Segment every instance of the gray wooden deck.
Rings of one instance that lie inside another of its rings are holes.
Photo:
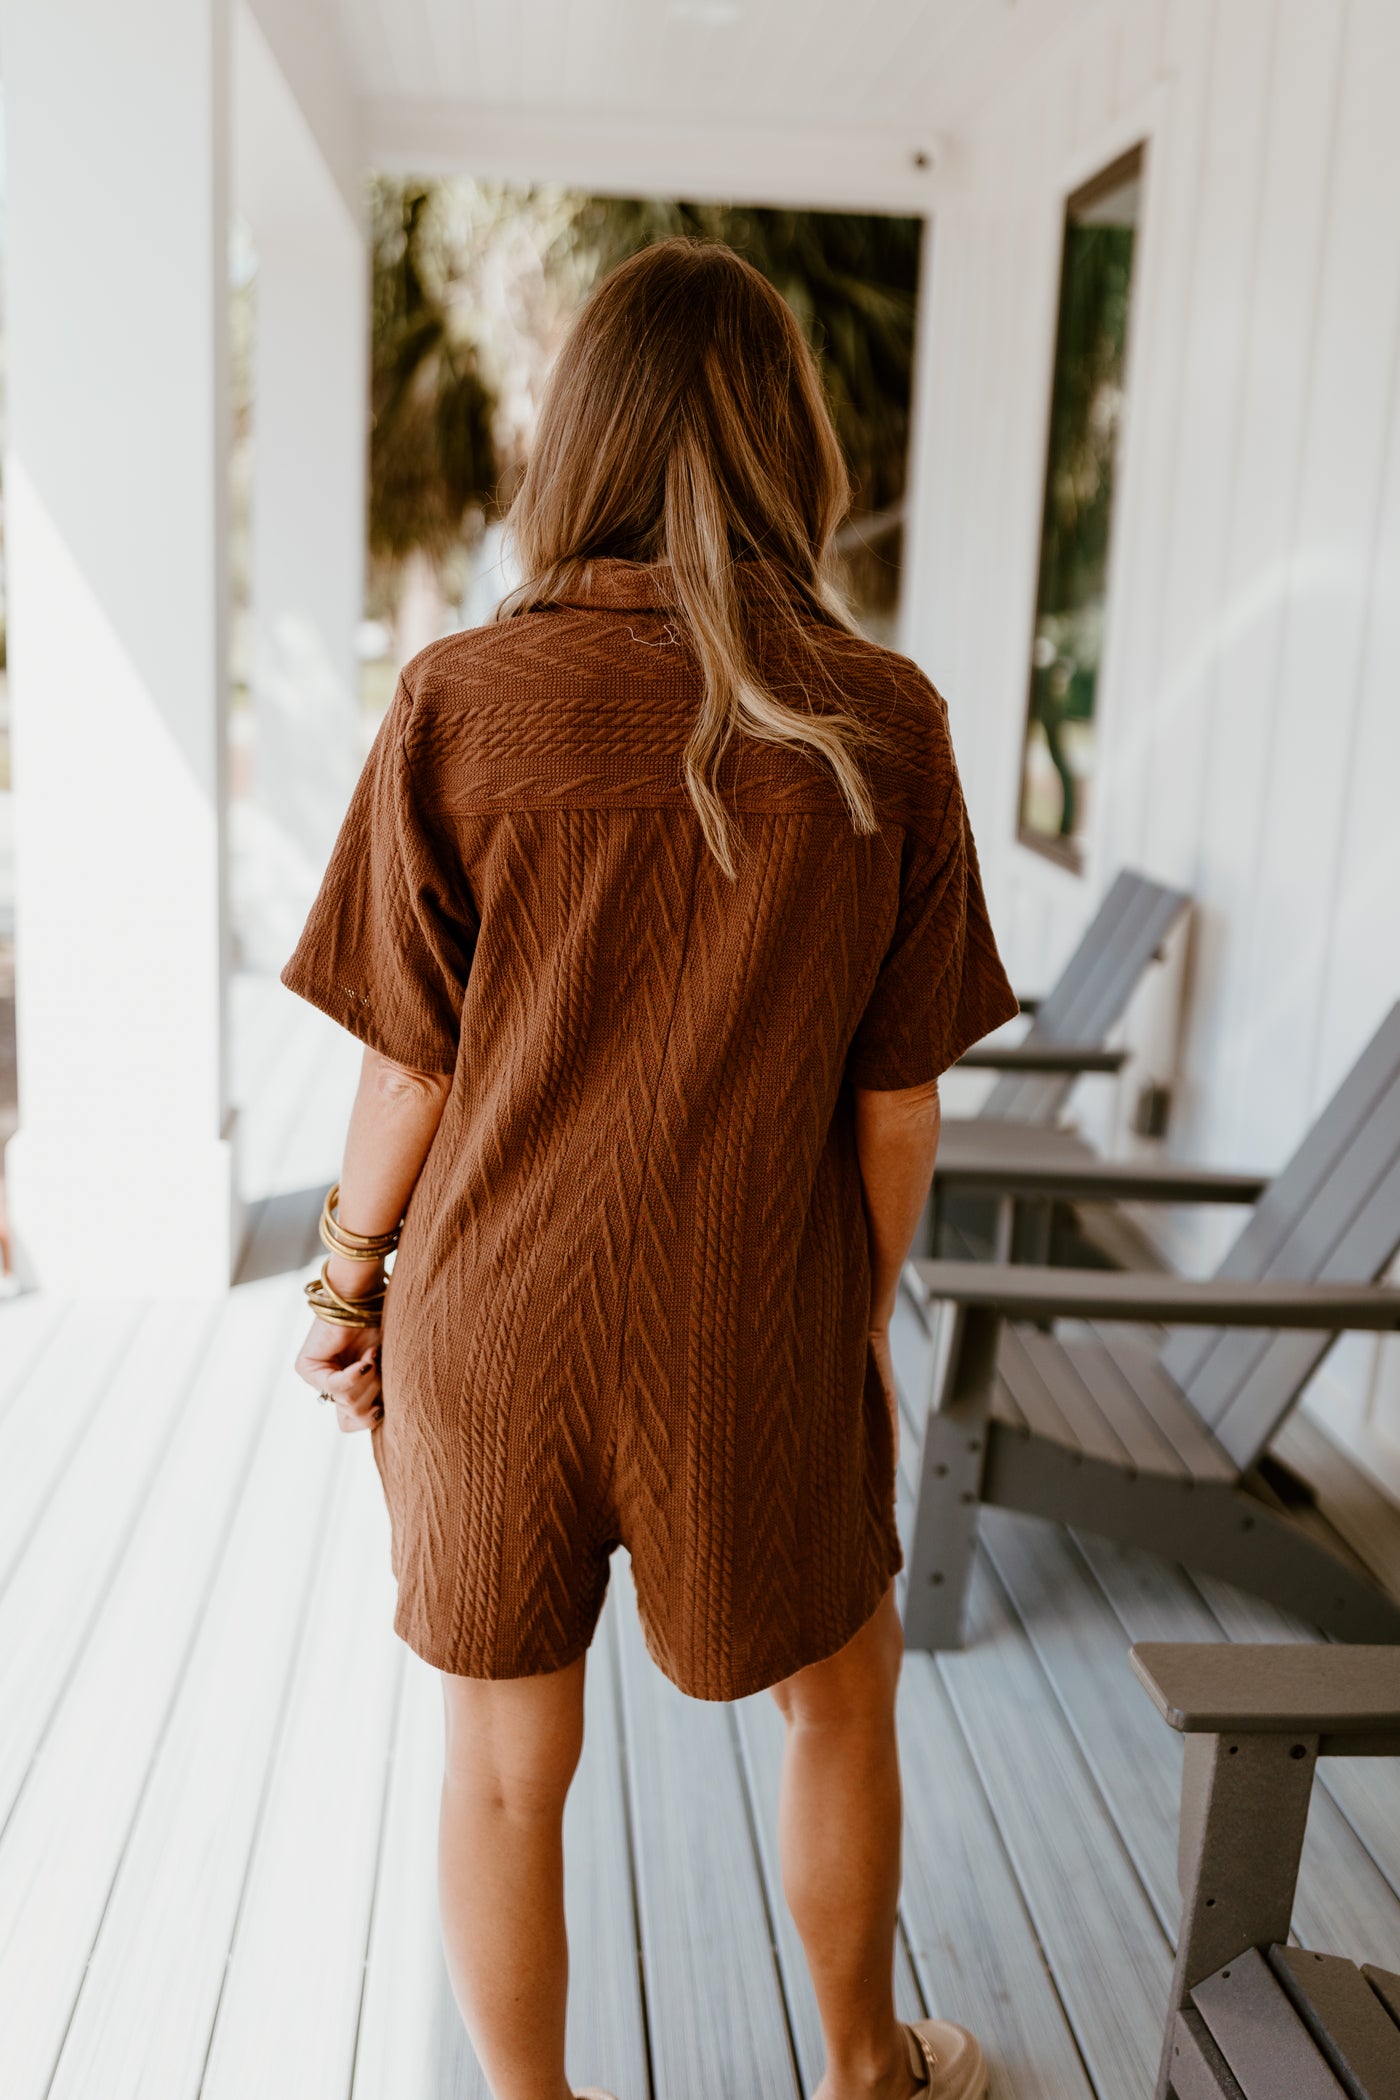
[[[485,2091],[452,2007],[435,1938],[433,1859],[440,1721],[436,1680],[392,1638],[385,1521],[366,1442],[339,1437],[289,1370],[320,1189],[333,1170],[354,1066],[354,1049],[273,987],[240,986],[240,1058],[248,1176],[263,1191],[242,1282],[222,1300],[173,1308],[34,1296],[0,1310],[0,2093],[15,2100],[464,2100]],[[1311,1638],[1265,1607],[1145,1558],[989,1511],[976,1575],[974,1645],[963,1655],[909,1659],[901,1697],[908,1836],[898,1988],[905,2007],[962,2017],[986,2038],[998,2100],[1142,2100],[1151,2090],[1174,1932],[1178,1741],[1156,1718],[1124,1661],[1131,1638]],[[815,2086],[821,2055],[813,2005],[774,1869],[779,1722],[766,1697],[728,1709],[687,1703],[648,1664],[621,1567],[589,1673],[589,1741],[569,1812],[574,1973],[570,2071],[633,2100],[787,2100]],[[1296,1919],[1300,1940],[1400,1968],[1400,1768],[1363,1762],[1321,1768]],[[1351,1542],[1400,1585],[1400,1516],[1304,1423],[1287,1440]],[[913,1394],[926,1347],[911,1317],[899,1333],[901,1382]]]

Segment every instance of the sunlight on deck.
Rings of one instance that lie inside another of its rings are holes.
[[[0,1496],[0,2053],[5,2100],[466,2100],[485,2091],[453,2009],[437,1944],[433,1880],[441,1715],[435,1678],[392,1637],[386,1523],[367,1442],[341,1438],[290,1370],[321,1190],[333,1172],[356,1065],[355,1047],[273,985],[246,980],[237,987],[243,1162],[257,1206],[242,1282],[223,1299],[170,1308],[33,1297],[0,1309],[0,1400],[7,1442]],[[1266,1607],[1152,1561],[1031,1521],[985,1512],[969,1651],[908,1661],[902,1695],[908,1845],[897,1984],[902,2008],[961,2017],[985,2036],[998,2100],[1142,2100],[1151,2090],[1171,1962],[1180,1748],[1130,1677],[1130,1639],[1310,1638]],[[814,2007],[776,1876],[775,1813],[780,1725],[766,1696],[728,1708],[688,1703],[647,1662],[622,1558],[590,1669],[588,1742],[568,1819],[573,1960],[570,2071],[632,2100],[789,2100],[816,2085],[822,2059]],[[1322,1767],[1295,1921],[1299,1939],[1400,1968],[1400,1770],[1360,1760]],[[1400,1578],[1400,1518],[1304,1424],[1291,1448],[1359,1549]],[[906,1315],[897,1366],[907,1400],[919,1393],[928,1345]]]

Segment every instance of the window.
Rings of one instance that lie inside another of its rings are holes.
[[[1142,176],[1142,149],[1136,149],[1070,198],[1066,212],[1019,823],[1020,838],[1074,869],[1079,869],[1093,791],[1096,689],[1103,638],[1117,440],[1122,413],[1131,279]]]

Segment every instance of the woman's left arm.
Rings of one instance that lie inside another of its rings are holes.
[[[402,1219],[438,1128],[451,1086],[449,1075],[416,1073],[366,1048],[345,1147],[337,1210],[338,1222],[351,1233],[370,1237],[392,1232]],[[296,1361],[296,1371],[313,1388],[334,1398],[340,1429],[350,1432],[371,1427],[382,1412],[378,1323],[348,1329],[316,1319]],[[383,1279],[383,1261],[354,1261],[332,1253],[326,1277],[339,1297],[352,1300],[377,1294]]]

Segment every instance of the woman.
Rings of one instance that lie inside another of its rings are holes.
[[[405,670],[285,981],[367,1045],[309,1338],[297,1366],[349,1430],[369,1427],[391,1515],[399,1635],[443,1673],[448,1731],[440,1852],[441,1914],[454,1990],[496,2100],[567,2100],[561,1814],[581,1744],[584,1662],[618,1544],[627,1547],[650,1653],[684,1692],[724,1701],[770,1687],[787,1722],[781,1836],[785,1889],[809,1959],[829,2055],[820,2100],[976,2100],[987,2075],[975,2040],[946,2021],[901,2029],[891,2000],[901,1809],[893,1712],[902,1641],[893,1600],[895,1421],[887,1328],[937,1146],[939,1072],[1015,1010],[988,925],[941,700],[912,665],[858,637],[824,578],[827,553],[850,493],[814,363],[788,308],[760,275],[725,248],[671,240],[632,258],[599,287],[561,353],[510,527],[527,580],[492,626],[433,644]],[[402,1222],[391,1289],[382,1272]]]

